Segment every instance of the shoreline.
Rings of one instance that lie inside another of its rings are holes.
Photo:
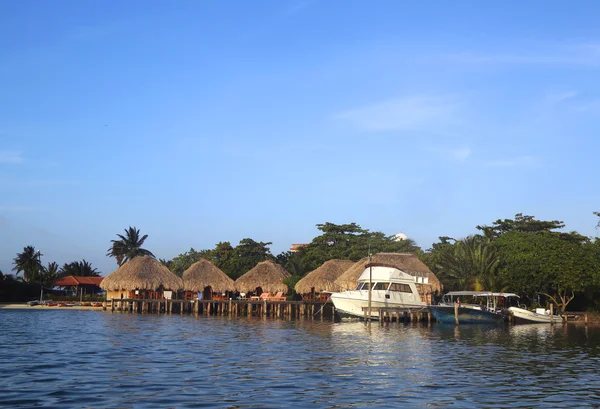
[[[64,306],[52,305],[54,306],[40,305],[30,306],[25,303],[0,303],[0,309],[34,309],[53,310],[57,309],[66,310],[82,310],[103,311],[103,307],[83,306],[79,305],[69,306]]]

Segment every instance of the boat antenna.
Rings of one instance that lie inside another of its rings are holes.
[[[369,280],[368,301],[368,317],[369,323],[371,319],[372,307],[372,257],[370,243],[369,244],[368,254],[369,264]]]

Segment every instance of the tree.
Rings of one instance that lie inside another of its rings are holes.
[[[256,266],[260,262],[268,260],[274,260],[275,258],[271,253],[268,246],[272,244],[271,242],[257,242],[250,238],[243,238],[235,248],[236,270],[232,277],[234,279],[244,274]]]
[[[503,234],[513,230],[523,232],[531,232],[550,231],[563,228],[565,226],[564,222],[555,220],[553,221],[545,221],[535,220],[534,216],[523,215],[522,213],[517,213],[514,220],[511,219],[497,220],[490,226],[476,226],[477,229],[482,231],[485,237],[491,240],[498,237]]]
[[[59,277],[71,276],[101,276],[97,269],[92,267],[92,264],[83,259],[82,261],[74,261],[70,263],[66,263],[60,268],[59,273]]]
[[[528,232],[514,230],[501,235],[495,242],[499,251],[502,262],[502,275],[509,284],[513,291],[527,294],[531,296],[538,294],[546,295],[564,312],[576,293],[584,291],[588,287],[598,284],[600,277],[600,264],[594,244],[588,242],[582,243],[574,241],[569,237],[557,232],[545,231]]]
[[[181,254],[168,261],[164,260],[159,260],[164,264],[175,274],[181,277],[184,271],[188,269],[191,265],[198,261],[202,258],[209,259],[210,255],[210,251],[207,250],[197,251],[191,247],[189,251]]]
[[[445,237],[445,242],[439,245],[439,252],[436,269],[440,279],[450,288],[457,290],[475,290],[502,291],[505,287],[498,273],[498,267],[500,260],[495,249],[490,241],[486,237],[479,235],[473,235],[452,244],[448,242],[449,238]]]
[[[326,261],[333,259],[341,259],[357,261],[370,253],[374,254],[378,252],[416,252],[420,250],[411,239],[398,240],[393,236],[387,236],[380,232],[371,232],[354,223],[338,225],[329,222],[315,225],[323,233],[316,237],[306,246],[302,247],[299,251],[304,260],[307,271],[311,271],[320,266]]]
[[[43,281],[44,285],[49,285],[60,276],[58,275],[59,269],[58,264],[55,262],[49,262],[47,266],[43,268],[43,275],[44,273]]]
[[[144,249],[141,247],[148,236],[147,234],[140,238],[140,230],[130,226],[128,229],[125,229],[125,235],[117,234],[119,238],[118,240],[111,240],[112,245],[108,250],[107,256],[115,258],[119,266],[132,259],[139,256],[145,256],[156,257],[148,250]]]
[[[595,215],[599,217],[600,217],[600,212],[593,212],[594,214]],[[600,228],[600,220],[597,225],[597,228]]]
[[[26,246],[20,254],[19,252],[13,260],[14,267],[11,271],[15,271],[17,275],[22,272],[24,281],[39,283],[42,278],[42,271],[41,256],[43,255],[32,246]]]

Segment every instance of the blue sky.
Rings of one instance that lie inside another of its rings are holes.
[[[273,242],[271,249],[275,255],[318,235],[316,223],[357,223],[365,228],[390,234],[404,232],[426,250],[441,235],[459,238],[475,232],[475,226],[523,213],[547,220],[563,220],[569,229],[594,237],[599,233],[593,211],[600,211],[599,167],[600,91],[600,3],[594,1],[412,2],[390,1],[65,1],[0,1],[0,270],[9,274],[15,254],[29,244],[41,249],[44,263],[86,259],[106,275],[116,268],[115,261],[104,256],[112,239],[130,225],[149,235],[145,247],[166,260],[190,249],[213,248],[218,241],[237,243],[244,237]]]

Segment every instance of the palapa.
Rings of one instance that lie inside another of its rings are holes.
[[[234,281],[221,270],[208,260],[204,259],[200,259],[183,272],[182,277],[184,290],[196,292],[203,291],[205,287],[211,287],[213,292],[222,293],[229,291],[235,291]]]
[[[416,277],[424,277],[428,278],[428,287],[431,286],[431,291],[442,292],[442,286],[439,280],[429,268],[412,253],[378,253],[372,256],[371,264],[375,265],[379,265],[396,268],[406,273]],[[369,264],[369,259],[366,257],[357,262],[339,277],[335,282],[342,290],[355,289],[359,278]],[[418,288],[427,284],[417,284]]]
[[[343,274],[347,270],[355,264],[355,262],[348,260],[341,260],[333,259],[326,262],[316,269],[310,272],[304,277],[298,281],[295,287],[295,291],[300,294],[305,294],[309,293],[313,290],[318,293],[326,291],[331,292],[341,291],[341,288],[334,281]]]
[[[101,288],[108,291],[129,290],[148,290],[152,291],[160,289],[176,291],[183,288],[183,281],[173,273],[165,266],[154,258],[147,256],[139,256],[128,261],[111,274],[104,278],[100,285]]]
[[[235,282],[235,286],[237,290],[244,293],[253,292],[259,287],[265,292],[275,293],[280,291],[284,293],[288,293],[288,286],[282,282],[285,278],[290,277],[290,274],[281,266],[269,260],[258,263],[256,266],[240,277]]]

